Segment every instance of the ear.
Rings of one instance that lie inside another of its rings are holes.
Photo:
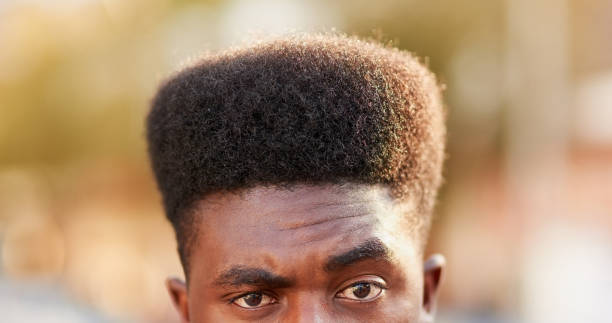
[[[434,322],[434,318],[436,309],[438,290],[441,282],[443,269],[446,262],[444,257],[439,254],[434,254],[424,263],[424,290],[422,312],[422,322]]]
[[[179,279],[175,278],[168,278],[166,281],[166,285],[167,289],[176,308],[181,318],[181,323],[189,323],[188,297],[186,283]]]

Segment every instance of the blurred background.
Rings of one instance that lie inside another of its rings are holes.
[[[332,29],[367,37],[380,37],[425,58],[447,88],[449,140],[446,176],[429,249],[447,255],[448,269],[442,291],[438,322],[592,322],[612,322],[612,135],[612,1],[600,0],[405,0],[389,1],[341,0],[211,0],[207,1],[133,0],[0,0],[0,314],[2,322],[178,322],[162,281],[169,275],[182,276],[170,226],[166,223],[147,162],[143,125],[149,102],[160,80],[202,53],[237,44],[263,34]]]

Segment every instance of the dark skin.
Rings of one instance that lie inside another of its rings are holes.
[[[199,232],[190,257],[189,286],[177,279],[168,279],[167,286],[183,322],[433,322],[436,295],[444,262],[442,256],[435,256],[423,263],[421,245],[412,213],[414,208],[410,203],[399,204],[389,197],[388,191],[385,187],[365,185],[351,185],[340,188],[333,186],[300,186],[289,189],[258,187],[239,194],[219,193],[208,196],[198,204],[196,211],[199,218]]]

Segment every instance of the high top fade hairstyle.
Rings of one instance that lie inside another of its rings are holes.
[[[194,215],[195,203],[212,193],[241,191],[258,186],[274,186],[288,188],[295,184],[318,185],[370,184],[388,186],[394,201],[415,203],[416,211],[408,215],[415,218],[423,244],[430,226],[432,210],[441,178],[445,142],[444,111],[439,86],[434,75],[417,59],[409,53],[374,42],[337,34],[295,34],[265,41],[204,57],[195,64],[178,72],[163,83],[154,98],[147,120],[147,136],[152,167],[161,193],[166,214],[176,233],[180,257],[186,273],[191,246],[197,234],[198,220]]]

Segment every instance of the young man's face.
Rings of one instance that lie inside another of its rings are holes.
[[[303,186],[288,190],[259,187],[242,194],[217,194],[206,198],[197,210],[199,232],[190,256],[189,287],[176,280],[167,281],[170,291],[184,322],[431,322],[436,290],[439,282],[442,262],[433,260],[425,270],[419,248],[420,242],[410,216],[401,216],[412,211],[408,205],[398,206],[388,197],[386,189],[374,186],[354,186],[340,190],[331,186]]]

